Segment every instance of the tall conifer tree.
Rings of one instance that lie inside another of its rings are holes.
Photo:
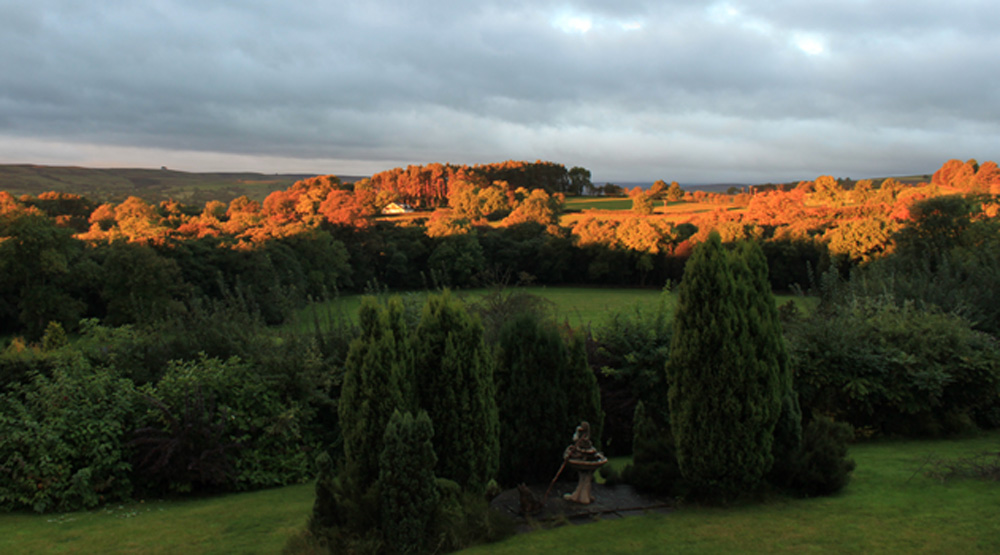
[[[365,297],[359,311],[360,336],[351,343],[345,363],[345,375],[338,409],[344,443],[344,451],[348,471],[359,480],[358,486],[368,487],[378,479],[378,459],[382,449],[382,439],[387,423],[395,410],[410,410],[409,375],[410,364],[404,323],[402,302],[398,297],[390,299],[386,307],[382,307],[374,297]]]
[[[428,527],[438,503],[439,496],[435,480],[434,467],[437,460],[432,444],[433,426],[426,413],[422,411],[415,418],[408,412],[400,414],[397,410],[391,417],[385,431],[379,469],[382,531],[390,552],[401,553],[418,553],[423,551],[428,539]]]
[[[687,264],[681,284],[670,358],[667,364],[671,426],[676,442],[678,461],[682,474],[697,489],[711,496],[732,497],[756,487],[773,462],[772,450],[773,434],[781,403],[780,357],[773,334],[779,331],[760,307],[767,304],[758,297],[771,294],[769,289],[761,289],[744,254],[726,252],[717,233],[713,232],[707,241],[698,246]]]
[[[493,362],[483,339],[483,328],[478,319],[468,314],[463,306],[446,291],[442,294],[429,296],[411,341],[415,359],[413,378],[418,406],[427,411],[435,427],[434,448],[439,458],[436,475],[453,480],[469,491],[482,492],[496,473],[499,454],[499,425],[493,373]]]

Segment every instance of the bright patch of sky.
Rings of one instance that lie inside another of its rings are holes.
[[[553,18],[552,25],[556,28],[568,34],[584,34],[596,29],[613,29],[625,31],[637,31],[643,28],[642,23],[635,19],[622,19],[607,17],[602,17],[583,13],[568,11],[562,11]]]
[[[824,40],[817,34],[792,28],[781,28],[765,18],[755,16],[740,8],[729,3],[712,4],[707,10],[708,20],[719,25],[733,25],[737,27],[771,39],[780,38],[786,38],[788,43],[795,48],[806,54],[814,56],[827,53]]]

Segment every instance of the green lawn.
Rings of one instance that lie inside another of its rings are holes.
[[[559,321],[567,321],[574,327],[599,324],[610,314],[617,311],[648,310],[660,299],[661,291],[656,289],[634,289],[575,287],[525,287],[518,290],[542,297],[552,302],[555,316]],[[289,330],[310,330],[316,318],[322,323],[330,317],[344,317],[354,319],[360,306],[362,295],[347,295],[332,301],[314,304],[299,311],[294,323],[289,325]],[[776,295],[776,302],[780,305],[792,299],[803,311],[811,310],[816,305],[816,299],[791,295]],[[485,289],[468,289],[453,292],[458,296],[470,302],[478,301],[491,290]],[[677,299],[674,292],[667,300],[671,308]],[[420,297],[427,293],[403,293]]]
[[[540,531],[510,538],[500,543],[473,549],[465,553],[653,553],[672,552],[709,553],[779,552],[1000,553],[1000,529],[995,520],[1000,511],[1000,483],[963,480],[942,483],[924,475],[929,459],[965,456],[1000,448],[1000,433],[995,432],[976,438],[959,440],[882,442],[852,446],[851,455],[858,463],[852,482],[844,492],[834,497],[801,500],[785,499],[758,504],[723,508],[684,507],[668,515],[653,515]],[[0,514],[0,553],[279,553],[289,538],[303,529],[312,506],[313,486],[301,485],[256,492],[180,501],[149,501],[61,515]]]
[[[851,484],[838,496],[801,500],[785,499],[759,504],[725,508],[684,508],[668,515],[654,515],[554,529],[514,537],[498,544],[470,550],[466,553],[532,554],[556,552],[589,553],[780,553],[784,552],[889,553],[1000,553],[1000,528],[995,520],[1000,511],[1000,483],[969,480],[938,482],[922,474],[930,458],[965,456],[1000,447],[1000,434],[993,433],[979,438],[949,441],[918,441],[882,442],[851,447],[851,456],[858,462]]]
[[[90,511],[53,515],[19,514],[0,514],[0,554],[38,553],[279,553],[289,537],[304,528],[313,502],[314,485],[308,484],[260,491],[207,498],[173,501],[151,500],[111,506]]]

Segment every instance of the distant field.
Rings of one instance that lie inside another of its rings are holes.
[[[616,197],[607,198],[601,197],[594,197],[581,196],[577,197],[568,197],[563,207],[567,211],[577,211],[590,209],[609,210],[627,210],[631,209],[632,203],[631,199]]]
[[[313,174],[293,174],[269,175],[249,172],[235,173],[199,173],[176,171],[168,169],[133,169],[123,168],[103,169],[57,166],[15,165],[0,165],[0,190],[9,192],[17,196],[24,194],[36,195],[50,191],[64,192],[82,195],[96,201],[119,201],[129,196],[137,196],[151,203],[171,199],[190,205],[201,206],[212,199],[227,202],[239,196],[245,195],[252,199],[263,200],[270,192],[287,189],[298,180],[313,176]],[[352,176],[342,176],[345,181],[357,179]]]
[[[515,289],[546,299],[552,303],[552,312],[557,321],[565,321],[575,328],[597,325],[607,319],[610,314],[624,311],[651,310],[661,298],[662,291],[655,289],[631,289],[576,287],[525,287]],[[311,329],[317,320],[322,325],[331,318],[346,318],[354,322],[361,302],[362,295],[347,295],[325,303],[316,303],[298,311],[294,323],[286,325],[289,330],[305,331]],[[815,307],[816,299],[791,295],[775,295],[778,306],[791,300],[802,310],[807,312]],[[480,300],[491,290],[485,289],[469,289],[452,292],[471,304]],[[676,302],[676,293],[671,293],[665,298],[668,308],[672,308]],[[423,298],[427,292],[402,293],[402,295]]]
[[[565,207],[567,211],[560,219],[561,225],[569,226],[580,220],[589,216],[597,217],[603,220],[619,220],[636,216],[631,210],[632,204],[631,199],[591,199],[584,197],[575,197],[567,200]],[[745,208],[731,205],[702,202],[677,202],[665,203],[661,201],[657,201],[654,206],[654,214],[645,217],[664,220],[676,224],[686,222],[697,215],[722,210],[733,212],[745,211]]]

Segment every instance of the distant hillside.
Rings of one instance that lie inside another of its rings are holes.
[[[67,192],[81,195],[96,201],[119,201],[129,196],[137,196],[149,202],[172,199],[188,205],[201,205],[210,200],[228,201],[243,195],[262,201],[271,191],[288,189],[294,182],[316,175],[309,174],[211,173],[195,173],[161,169],[99,169],[75,167],[27,165],[0,165],[0,189],[15,195],[29,194],[34,195],[49,191]],[[341,176],[342,181],[349,182],[361,179],[356,176]]]

